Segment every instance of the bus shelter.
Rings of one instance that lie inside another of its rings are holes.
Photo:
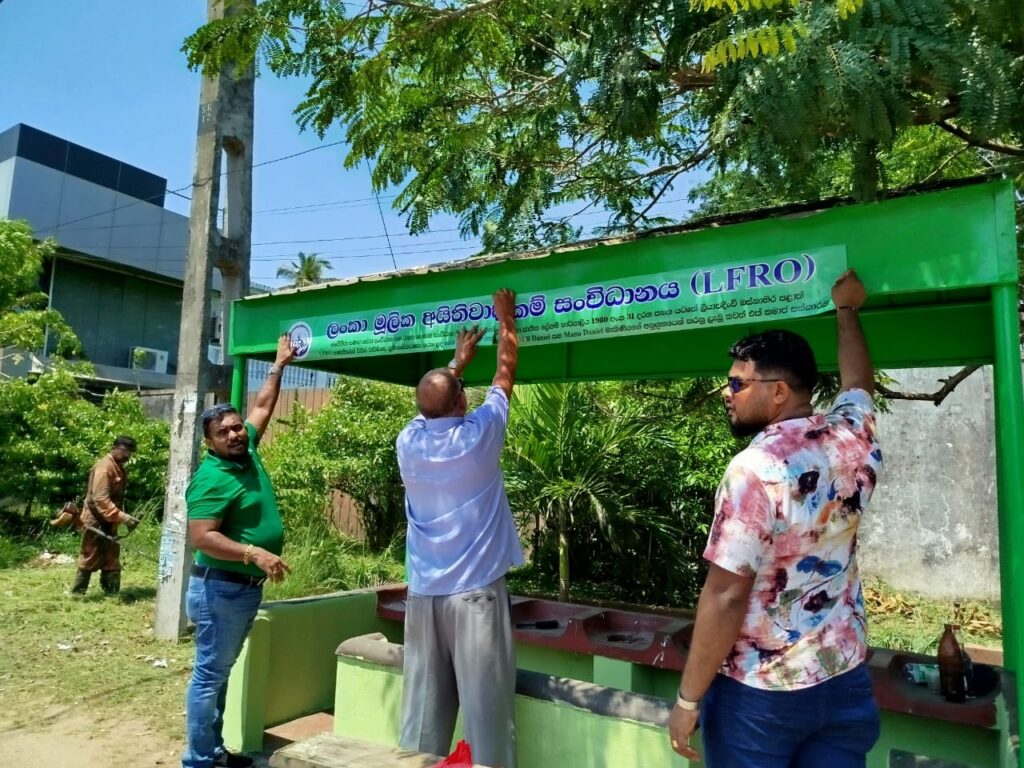
[[[413,386],[425,371],[449,362],[456,329],[474,323],[495,328],[490,295],[502,286],[516,291],[520,347],[519,382],[671,378],[721,376],[729,366],[726,350],[741,335],[782,326],[808,338],[823,371],[836,370],[837,356],[830,286],[846,268],[856,268],[870,296],[860,316],[877,369],[938,367],[978,364],[994,366],[999,547],[1005,675],[1000,703],[1005,729],[1017,734],[1020,723],[1013,693],[1021,693],[1024,645],[1024,477],[1024,435],[1014,194],[1010,181],[987,180],[903,195],[875,204],[810,204],[527,253],[499,255],[249,297],[232,304],[229,349],[236,363],[232,398],[240,408],[246,359],[273,360],[278,335],[288,331],[298,346],[297,366]],[[484,350],[464,373],[467,385],[489,384],[494,360]],[[269,722],[285,713],[254,712],[256,704],[235,701],[234,721]],[[1015,756],[1002,755],[1002,765],[1017,765]],[[252,653],[238,663],[255,664]],[[251,735],[252,725],[237,726]]]

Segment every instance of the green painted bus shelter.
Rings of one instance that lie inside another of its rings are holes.
[[[909,193],[873,204],[822,204],[765,211],[743,218],[703,222],[543,251],[494,256],[250,297],[233,303],[229,347],[236,363],[233,398],[240,408],[246,359],[273,359],[279,333],[291,331],[310,347],[296,365],[413,386],[427,369],[446,365],[451,356],[455,329],[476,319],[493,324],[484,304],[496,288],[514,289],[522,311],[521,327],[533,323],[520,348],[520,382],[722,376],[730,363],[725,350],[740,336],[770,327],[786,327],[809,339],[823,371],[836,369],[835,321],[826,289],[845,267],[856,268],[870,295],[860,316],[877,369],[985,364],[994,366],[998,508],[1005,668],[1015,674],[1017,693],[1024,693],[1024,475],[1024,408],[1018,304],[1018,271],[1013,186],[1006,180],[982,180],[927,192]],[[484,350],[465,373],[467,385],[486,384],[493,372],[493,358]]]

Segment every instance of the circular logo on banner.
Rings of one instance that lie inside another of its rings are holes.
[[[310,326],[304,322],[295,322],[288,331],[295,354],[295,359],[302,359],[308,354],[311,348],[312,340],[312,332]]]

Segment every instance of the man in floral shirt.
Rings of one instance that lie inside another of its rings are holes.
[[[729,351],[734,360],[723,397],[732,429],[737,436],[754,436],[749,446],[732,460],[717,493],[715,517],[704,556],[709,562],[709,573],[699,600],[693,640],[669,726],[673,749],[689,759],[698,759],[688,739],[701,722],[704,757],[710,768],[862,767],[880,729],[866,665],[866,620],[856,556],[856,536],[860,517],[874,489],[882,461],[875,433],[872,366],[857,314],[867,295],[860,279],[850,270],[832,288],[837,314],[841,392],[827,413],[814,414],[811,401],[818,374],[813,353],[804,338],[786,331],[771,331],[741,340]]]

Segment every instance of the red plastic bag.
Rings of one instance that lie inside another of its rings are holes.
[[[472,768],[473,762],[470,745],[464,740],[460,740],[457,744],[453,752],[446,758],[435,764],[432,768]]]

